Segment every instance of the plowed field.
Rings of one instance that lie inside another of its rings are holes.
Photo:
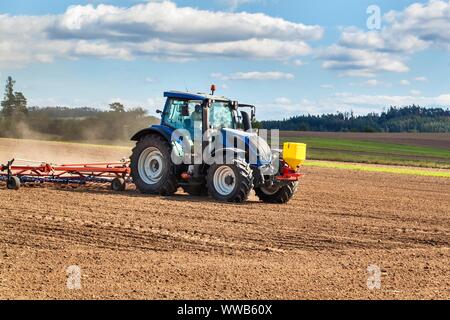
[[[167,299],[171,298],[228,299],[365,299],[450,298],[450,179],[312,167],[307,167],[298,193],[288,205],[270,205],[259,203],[253,195],[249,202],[241,205],[217,203],[209,199],[189,197],[181,192],[170,198],[140,195],[131,185],[124,193],[115,193],[102,186],[62,187],[48,185],[24,187],[17,191],[6,190],[4,183],[0,183],[0,298],[79,299]],[[130,154],[128,149],[0,139],[0,163],[13,156],[50,161],[93,161],[115,160]],[[72,290],[67,287],[67,267],[77,265],[81,271],[81,289]],[[367,269],[371,264],[381,269],[381,289],[370,290],[367,285],[368,275]]]

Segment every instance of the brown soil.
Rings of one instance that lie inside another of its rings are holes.
[[[282,137],[313,137],[332,138],[356,140],[363,140],[387,143],[395,143],[416,146],[433,147],[446,149],[450,149],[450,133],[352,133],[336,132],[338,133],[330,132],[301,132],[287,131],[282,133]]]
[[[170,298],[229,299],[367,299],[450,298],[450,179],[444,179],[305,167],[306,176],[297,195],[288,205],[270,205],[259,203],[253,195],[248,203],[241,205],[217,203],[203,198],[193,198],[181,193],[171,198],[139,195],[131,186],[125,193],[114,193],[102,187],[63,188],[54,186],[24,187],[17,191],[8,191],[0,182],[0,298],[76,299],[80,298],[135,299],[166,299]],[[82,275],[80,291],[66,288],[66,268],[72,265],[80,266]],[[377,265],[382,269],[381,290],[371,290],[366,287],[368,265]],[[68,151],[79,152],[84,147],[59,145],[62,154]],[[110,148],[112,160],[121,152]],[[80,157],[92,156],[87,150]],[[100,150],[102,158],[89,160],[106,160]]]

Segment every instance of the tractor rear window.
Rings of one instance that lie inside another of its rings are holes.
[[[169,126],[175,129],[184,129],[188,130],[193,137],[195,130],[199,130],[201,135],[202,115],[202,109],[201,107],[202,101],[190,100],[170,99],[169,104],[164,116],[164,123]]]

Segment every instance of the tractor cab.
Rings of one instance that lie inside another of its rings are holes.
[[[164,92],[164,95],[167,99],[165,104],[164,111],[159,111],[162,113],[161,126],[165,126],[174,130],[181,129],[188,130],[192,138],[195,135],[201,135],[207,130],[238,129],[251,130],[251,122],[255,115],[254,111],[255,107],[248,105],[241,105],[224,97],[204,94],[200,93],[196,94],[174,91]],[[251,107],[252,109],[251,117],[247,112],[237,110],[237,109]]]
[[[162,114],[161,125],[170,127],[175,130],[180,129],[188,130],[192,137],[196,134],[201,134],[208,129],[236,128],[237,124],[235,114],[231,102],[223,98],[219,99],[202,95],[198,95],[175,92],[167,92],[164,94],[167,98],[164,110]]]

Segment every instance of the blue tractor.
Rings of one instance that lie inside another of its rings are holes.
[[[253,188],[261,201],[269,203],[286,203],[292,198],[298,187],[298,180],[302,175],[298,173],[298,167],[304,161],[306,146],[301,144],[284,144],[284,152],[289,153],[289,160],[284,159],[282,150],[271,150],[267,142],[251,129],[255,114],[255,106],[243,105],[223,97],[214,95],[215,86],[211,86],[212,94],[196,94],[175,91],[165,92],[166,102],[163,111],[157,111],[161,116],[161,123],[139,131],[131,139],[137,143],[132,152],[130,167],[132,179],[139,191],[145,194],[157,194],[169,196],[175,193],[180,187],[192,196],[210,196],[219,201],[240,203],[245,202]],[[193,137],[201,137],[201,142],[193,143]],[[220,139],[219,148],[213,146]],[[250,114],[244,110],[251,109]]]

